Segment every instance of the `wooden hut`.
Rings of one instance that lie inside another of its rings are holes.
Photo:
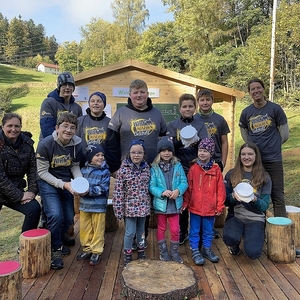
[[[88,97],[92,92],[99,91],[103,92],[107,97],[106,114],[111,117],[117,108],[127,103],[129,88],[130,83],[135,79],[142,79],[147,83],[149,90],[149,96],[152,100],[154,105],[161,110],[167,122],[175,119],[179,117],[178,104],[179,97],[184,93],[189,93],[195,95],[199,89],[210,89],[214,95],[214,108],[218,113],[222,114],[228,123],[231,132],[228,137],[229,139],[229,154],[226,169],[232,168],[234,163],[234,136],[235,108],[236,98],[243,98],[244,92],[236,90],[179,73],[138,61],[130,59],[128,60],[83,72],[75,75],[76,89],[74,93],[75,98],[84,106],[88,99]]]

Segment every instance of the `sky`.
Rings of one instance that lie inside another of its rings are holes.
[[[45,35],[49,37],[54,35],[59,44],[68,41],[75,41],[79,42],[81,40],[80,31],[80,27],[90,23],[92,17],[101,18],[112,23],[114,20],[110,6],[113,1],[107,0],[21,0],[0,0],[0,11],[2,15],[10,20],[21,15],[22,19],[27,21],[30,19],[34,20],[35,25],[42,24],[45,29]],[[173,15],[166,13],[168,7],[163,5],[161,0],[145,0],[146,7],[149,11],[150,17],[146,21],[146,26],[156,22],[163,22],[173,19]]]

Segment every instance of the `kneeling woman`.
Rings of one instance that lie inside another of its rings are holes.
[[[242,145],[234,168],[229,171],[225,176],[226,196],[225,206],[228,206],[228,214],[223,231],[223,241],[229,248],[229,252],[233,255],[238,255],[241,253],[239,245],[243,236],[244,253],[251,259],[256,259],[261,256],[264,242],[265,228],[265,222],[266,218],[265,213],[270,203],[271,185],[271,179],[264,169],[261,159],[260,152],[255,144],[249,142]],[[249,203],[241,201],[244,200],[233,190],[240,182],[247,182],[253,187],[254,197]]]

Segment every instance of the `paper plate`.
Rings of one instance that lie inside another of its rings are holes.
[[[71,186],[74,191],[79,194],[81,194],[86,193],[89,189],[89,184],[88,180],[83,177],[78,177],[73,180],[71,180]]]
[[[249,202],[253,200],[254,198],[253,188],[249,183],[241,182],[243,183],[239,183],[234,189],[235,192],[240,199],[241,201],[245,202]]]
[[[182,141],[182,142],[185,146],[189,146],[189,145],[198,141],[199,139],[198,134],[197,136],[197,131],[192,125],[188,125],[180,130],[180,137]]]

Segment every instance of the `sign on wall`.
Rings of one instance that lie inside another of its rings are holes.
[[[128,98],[129,94],[129,88],[119,87],[113,87],[112,96],[116,97],[127,98]],[[151,98],[159,98],[159,92],[160,92],[159,88],[149,88],[148,90],[150,99]]]

